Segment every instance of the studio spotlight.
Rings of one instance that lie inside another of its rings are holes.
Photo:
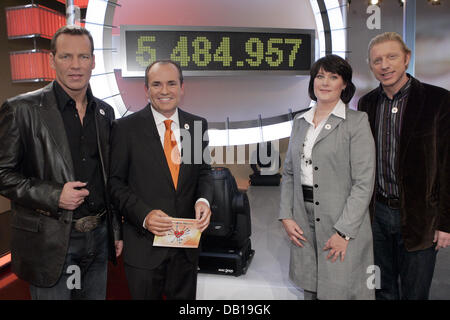
[[[368,5],[378,5],[383,1],[381,0],[369,0],[368,3]]]

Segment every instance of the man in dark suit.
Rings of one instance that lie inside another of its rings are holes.
[[[406,73],[411,53],[399,35],[390,31],[375,37],[369,44],[369,63],[371,71],[380,82],[380,86],[362,97],[359,102],[358,109],[367,112],[376,144],[377,154],[377,169],[375,191],[371,207],[373,219],[374,252],[375,264],[380,267],[381,277],[381,288],[376,291],[376,299],[428,299],[438,249],[450,246],[450,93],[445,89],[423,83]],[[401,287],[397,284],[400,277]]]
[[[180,110],[178,104],[184,91],[182,71],[175,62],[168,60],[155,62],[146,68],[145,85],[146,95],[150,103],[141,110],[127,117],[114,122],[112,131],[110,184],[112,199],[124,217],[124,255],[125,269],[132,299],[195,299],[197,278],[198,249],[161,247],[153,246],[154,235],[164,236],[173,228],[170,217],[183,218],[195,218],[201,231],[205,230],[209,224],[211,212],[209,206],[212,200],[213,186],[210,175],[210,166],[202,155],[208,143],[203,138],[207,129],[207,120]]]
[[[92,95],[89,82],[95,63],[93,41],[89,31],[83,28],[65,26],[58,30],[52,38],[50,60],[52,68],[56,70],[56,80],[40,90],[23,94],[7,100],[0,109],[0,193],[11,200],[12,214],[12,231],[11,238],[12,270],[22,279],[30,283],[32,299],[106,299],[107,264],[108,254],[113,261],[121,253],[120,224],[109,203],[106,187],[109,168],[109,144],[110,126],[115,114],[110,106]]]

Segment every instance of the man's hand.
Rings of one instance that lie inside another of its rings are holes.
[[[211,211],[208,205],[203,201],[198,201],[195,205],[195,215],[197,220],[199,230],[202,232],[209,226],[211,214]]]
[[[435,250],[437,251],[438,250],[441,248],[446,248],[444,247],[450,246],[450,233],[447,233],[442,231],[436,230],[435,233],[433,242],[436,243],[437,243],[436,246]]]
[[[115,243],[115,247],[116,257],[119,257],[121,255],[123,248],[123,240],[116,240]]]
[[[158,236],[165,236],[172,228],[172,222],[170,218],[167,214],[160,210],[151,210],[147,215],[145,219],[145,228],[149,231]]]
[[[289,238],[294,244],[300,247],[304,247],[304,245],[300,240],[304,241],[308,240],[303,236],[304,232],[303,231],[293,219],[282,219],[282,223]]]
[[[89,191],[84,188],[87,184],[79,181],[73,182],[67,182],[64,186],[59,199],[59,207],[66,210],[74,210],[80,206],[84,201],[85,197],[89,196]]]
[[[346,240],[336,233],[334,233],[326,243],[323,249],[324,251],[329,250],[330,250],[328,255],[327,256],[327,260],[333,256],[334,255],[333,259],[332,257],[332,262],[335,262],[339,257],[340,254],[341,258],[341,262],[343,262],[345,257],[346,251],[348,244],[349,240]]]

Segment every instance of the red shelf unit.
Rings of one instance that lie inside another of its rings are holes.
[[[74,5],[79,7],[83,9],[86,8],[87,8],[89,0],[74,0]],[[56,0],[61,3],[66,4],[66,1],[64,0]]]
[[[7,33],[9,39],[39,37],[50,39],[57,30],[66,24],[66,16],[60,13],[42,6],[33,4],[34,5],[29,5],[6,8]]]
[[[66,24],[66,17],[64,14],[37,4],[32,4],[23,6],[7,7],[6,10],[7,34],[9,39],[38,38],[42,38],[51,39],[53,35],[58,29]],[[54,79],[56,75],[49,63],[49,50],[44,50],[36,49],[36,42],[34,50],[10,52],[11,73],[13,82],[27,82],[50,81]],[[75,0],[74,4],[81,8],[86,8],[89,0]],[[60,2],[65,3],[65,0],[57,0]],[[80,26],[84,26],[83,22]]]
[[[49,57],[50,51],[46,50],[41,50],[33,50],[10,52],[10,59],[12,82],[27,82],[50,81],[56,78],[55,71],[50,67]]]

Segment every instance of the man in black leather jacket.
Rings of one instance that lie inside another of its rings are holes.
[[[108,255],[114,263],[122,248],[120,220],[111,206],[106,189],[109,166],[109,145],[110,125],[115,116],[112,107],[93,96],[89,86],[90,77],[95,65],[93,41],[88,30],[73,26],[65,26],[58,30],[52,38],[50,59],[52,68],[56,70],[56,80],[40,90],[23,94],[7,100],[0,109],[0,194],[10,199],[12,208],[11,237],[12,271],[29,283],[32,299],[105,299]]]

